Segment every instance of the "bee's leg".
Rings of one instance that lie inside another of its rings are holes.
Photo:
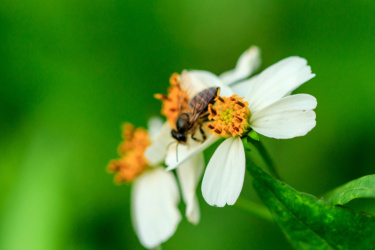
[[[203,121],[207,121],[208,119],[209,114],[207,111],[207,113],[200,116],[200,119]]]
[[[202,134],[202,138],[204,142],[207,138],[207,137],[202,127],[203,125],[204,124],[200,124],[199,127],[200,133]]]
[[[194,134],[192,134],[191,137],[192,139],[198,142],[202,143],[203,141],[197,138],[196,138]]]

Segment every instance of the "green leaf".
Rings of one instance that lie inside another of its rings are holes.
[[[247,137],[241,139],[245,150],[247,151],[251,151],[251,148],[247,139]]]
[[[260,140],[259,135],[256,131],[253,130],[249,132],[248,137],[254,140],[259,141]]]
[[[324,195],[324,198],[332,203],[341,205],[345,204],[354,199],[359,198],[375,198],[375,175],[368,175],[355,180],[353,180],[339,187]]]
[[[339,206],[335,206],[322,199],[318,199],[311,195],[299,192],[284,183],[273,178],[266,173],[261,169],[253,164],[249,164],[247,167],[254,179],[253,184],[258,194],[273,215],[274,219],[278,223],[293,246],[299,249],[372,249],[375,245],[375,217],[361,213],[356,213],[346,208]]]

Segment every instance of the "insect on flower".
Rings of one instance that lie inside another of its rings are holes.
[[[203,90],[193,97],[189,102],[188,109],[181,112],[177,117],[175,127],[171,132],[172,137],[176,139],[180,143],[185,144],[187,141],[187,137],[190,133],[192,139],[199,142],[203,142],[206,138],[206,134],[202,128],[204,121],[208,121],[208,108],[209,104],[213,104],[217,95],[218,95],[219,89],[218,87],[211,87]],[[195,137],[195,133],[197,128],[199,128],[203,141]]]
[[[187,102],[183,104],[187,106],[189,100],[200,92],[207,88],[216,87],[220,88],[220,96],[230,96],[234,93],[237,93],[237,89],[250,86],[250,84],[242,84],[244,79],[245,79],[255,72],[259,67],[261,61],[260,56],[260,50],[256,46],[252,46],[241,54],[237,62],[235,67],[231,70],[224,72],[218,77],[214,74],[210,72],[202,70],[186,70],[182,71],[181,75],[177,74],[175,79],[180,81],[174,81],[175,85],[180,84],[183,89],[187,91],[188,97]],[[168,148],[165,162],[168,170],[176,169],[180,165],[220,139],[219,137],[214,137],[214,135],[209,135],[206,130],[204,130],[207,136],[206,140],[202,143],[198,143],[193,140],[188,141],[188,145],[180,145],[179,147],[181,152],[180,162],[174,152],[174,147]],[[173,93],[177,93],[179,90],[178,86],[175,86],[171,80],[172,85],[168,90],[168,96],[159,95],[155,95],[156,98],[162,100],[163,104],[161,113],[168,119],[168,122],[171,127],[175,127],[177,117],[180,113],[178,109],[178,99],[174,98]],[[242,94],[248,91],[241,89]],[[175,148],[177,149],[177,144]]]
[[[306,59],[296,56],[288,57],[269,67],[259,74],[247,79],[260,65],[259,50],[253,47],[242,54],[238,60],[235,69],[222,73],[219,77],[209,72],[200,70],[189,72],[191,80],[190,84],[192,88],[203,86],[214,87],[220,87],[220,96],[216,97],[215,105],[208,105],[209,121],[205,127],[209,133],[206,140],[202,143],[192,143],[188,147],[184,145],[180,155],[180,162],[173,154],[172,150],[168,150],[165,162],[168,170],[176,169],[189,159],[201,152],[221,138],[225,139],[212,156],[206,168],[202,183],[202,195],[206,202],[213,206],[223,207],[227,204],[232,205],[236,202],[241,192],[244,181],[246,161],[245,150],[242,139],[252,131],[267,137],[279,139],[288,139],[305,135],[316,126],[316,115],[314,110],[318,104],[316,98],[307,94],[291,94],[294,90],[315,76],[312,72]],[[185,87],[185,81],[181,82]]]
[[[172,137],[177,140],[177,143],[186,144],[188,139],[188,136],[191,135],[192,139],[199,142],[205,141],[206,135],[202,128],[203,122],[208,121],[208,105],[214,103],[219,91],[219,87],[210,87],[202,89],[198,92],[195,92],[194,97],[190,99],[188,92],[183,85],[183,76],[188,73],[184,72],[181,76],[177,73],[172,74],[170,80],[171,86],[168,90],[168,95],[156,94],[155,98],[163,101],[163,105],[161,113],[166,116],[172,128],[171,133]],[[198,139],[195,135],[197,129],[199,129],[203,139]]]

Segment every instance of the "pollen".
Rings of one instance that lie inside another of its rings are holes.
[[[111,160],[108,166],[108,172],[116,174],[114,178],[115,182],[119,184],[124,183],[129,183],[142,173],[149,167],[146,159],[144,155],[146,149],[150,144],[149,137],[146,129],[139,128],[135,129],[133,125],[127,123],[123,125],[123,129],[122,138],[125,140],[118,146],[118,153],[121,157],[119,159]]]
[[[155,94],[154,97],[162,101],[162,107],[161,114],[165,116],[169,122],[172,127],[174,127],[176,123],[176,120],[181,111],[187,109],[188,107],[189,96],[187,94],[180,86],[180,76],[178,73],[174,73],[170,78],[170,83],[171,85],[168,90],[168,95],[159,94]]]
[[[248,107],[248,103],[241,98],[236,95],[232,95],[231,97],[216,97],[215,101],[215,105],[209,104],[208,108],[209,112],[209,116],[208,119],[212,121],[207,124],[207,128],[211,134],[215,133],[215,136],[220,136],[225,138],[238,136],[242,137],[242,136],[246,135],[250,128],[249,124],[249,120],[251,113]]]

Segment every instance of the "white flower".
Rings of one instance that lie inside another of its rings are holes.
[[[155,167],[154,169],[146,171],[135,180],[132,187],[131,200],[131,209],[133,226],[142,245],[147,248],[154,248],[166,241],[174,234],[181,219],[180,213],[177,207],[179,203],[180,199],[178,188],[175,178],[172,173],[167,172],[161,167]]]
[[[203,152],[199,152],[199,153],[190,158],[182,164],[177,170],[177,175],[181,188],[183,199],[186,205],[186,216],[189,222],[195,224],[199,223],[200,217],[200,212],[198,203],[198,199],[196,195],[196,189],[203,173],[204,165],[204,159]],[[172,129],[168,123],[166,122],[162,127],[159,134],[155,138],[147,149],[145,154],[149,162],[154,165],[159,164],[164,160],[166,155],[166,151],[169,145],[174,142],[173,138],[171,136],[171,131]]]
[[[181,75],[181,83],[183,87],[188,93],[191,98],[201,91],[210,87],[220,87],[220,96],[231,96],[238,89],[247,86],[241,82],[238,84],[235,83],[248,77],[256,71],[259,67],[261,62],[260,55],[260,51],[258,47],[252,45],[249,49],[242,53],[237,62],[235,69],[222,73],[219,78],[211,72],[200,70],[184,71]],[[208,135],[207,139],[202,143],[189,139],[187,145],[178,145],[178,160],[176,156],[176,145],[170,146],[166,157],[165,162],[168,165],[167,170],[171,170],[175,169],[188,160],[220,139],[212,135]],[[235,88],[229,85],[235,85]]]
[[[223,73],[219,76],[222,82],[228,85],[230,85],[244,79],[248,77],[254,73],[259,69],[261,62],[260,51],[258,47],[254,46],[253,46],[241,54],[234,69],[227,71]]]
[[[164,159],[158,159],[145,155],[148,161],[153,168],[145,172],[134,181],[132,189],[132,214],[133,226],[142,244],[148,248],[153,248],[158,246],[169,239],[174,234],[181,219],[181,215],[177,207],[180,201],[180,197],[176,180],[173,174],[167,171],[160,165]],[[162,121],[157,118],[150,119],[148,129],[151,141],[151,144],[158,143],[158,139],[162,131]]]
[[[248,92],[244,99],[235,97],[218,99],[218,106],[213,109],[214,122],[209,125],[216,134],[228,137],[216,150],[207,167],[202,184],[202,194],[208,204],[221,207],[234,204],[239,196],[243,185],[245,170],[245,154],[241,139],[251,128],[258,133],[270,137],[280,139],[287,139],[305,135],[316,125],[314,109],[318,103],[313,96],[305,94],[290,95],[291,92],[305,82],[314,77],[305,59],[297,57],[289,57],[275,64],[250,80],[242,89],[247,88]]]
[[[314,109],[318,103],[313,96],[305,94],[290,95],[294,90],[314,76],[305,59],[298,57],[289,57],[271,66],[258,75],[247,80],[234,83],[228,83],[231,87],[230,91],[226,90],[226,94],[220,93],[221,98],[217,102],[217,106],[210,107],[212,122],[208,125],[211,133],[227,138],[217,149],[211,159],[206,169],[202,184],[202,194],[208,204],[221,207],[227,205],[234,205],[242,189],[245,171],[245,154],[241,139],[251,129],[258,133],[272,138],[285,139],[306,135],[316,125]],[[166,160],[169,169],[173,169],[179,166],[180,162],[188,159],[209,146],[219,138],[210,136],[204,143],[187,146],[187,150],[179,150],[179,163],[172,154],[168,154]],[[216,77],[212,82],[219,86],[218,81],[226,81],[228,75],[222,74],[222,79]],[[236,68],[241,68],[237,64]],[[231,95],[236,94],[241,97]],[[237,72],[233,69],[232,73]],[[229,79],[237,79],[233,77]]]
[[[120,159],[111,161],[109,165],[109,170],[116,173],[115,180],[118,182],[129,182],[133,181],[131,193],[131,216],[134,229],[142,245],[147,248],[155,248],[167,240],[174,234],[181,219],[180,213],[178,209],[178,205],[180,201],[180,196],[178,186],[175,177],[172,172],[167,172],[161,165],[163,158],[156,154],[145,156],[145,151],[149,144],[158,144],[158,139],[161,134],[162,123],[160,119],[154,118],[149,120],[149,128],[148,132],[143,129],[136,129],[130,124],[125,125],[123,131],[123,136],[124,142],[120,145],[119,150],[121,157]],[[165,153],[161,149],[161,154],[165,156]]]
[[[200,214],[197,196],[196,195],[196,189],[203,173],[204,167],[204,162],[203,149],[217,140],[213,135],[209,135],[206,141],[202,144],[188,138],[188,145],[178,145],[178,151],[176,143],[170,144],[176,141],[171,137],[172,126],[167,121],[163,126],[160,133],[151,145],[146,151],[146,156],[151,164],[157,164],[164,160],[169,166],[167,170],[175,169],[176,167],[171,168],[169,163],[171,158],[179,167],[176,171],[181,186],[182,194],[186,207],[186,217],[192,223],[197,224],[200,219]],[[256,70],[260,64],[259,48],[253,46],[242,54],[238,61],[235,69],[222,74],[222,81],[215,75],[209,72],[196,70],[188,71],[184,70],[180,76],[181,87],[186,91],[188,96],[192,97],[204,89],[211,87],[220,87],[220,93],[228,95],[234,94],[227,84],[246,78]],[[169,103],[165,107],[164,115],[174,118],[176,114],[171,114],[167,111],[175,106]],[[171,92],[174,98],[183,98],[179,96],[172,90]],[[171,83],[173,88],[175,73],[171,78]],[[159,99],[165,99],[164,95],[157,95]],[[168,147],[168,155],[165,154]],[[199,149],[197,152],[193,149]]]

